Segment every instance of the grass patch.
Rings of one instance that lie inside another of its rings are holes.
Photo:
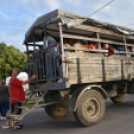
[[[22,106],[30,108],[32,108],[39,98],[40,97],[32,97],[31,99],[33,100],[29,100],[25,105],[22,105]],[[26,100],[28,100],[28,97],[26,97]]]

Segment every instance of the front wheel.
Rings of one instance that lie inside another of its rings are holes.
[[[66,116],[69,112],[69,108],[64,108],[62,104],[56,104],[48,106],[45,108],[46,113],[51,117],[56,118],[60,118]]]
[[[97,91],[92,89],[87,91],[81,96],[77,106],[76,112],[74,112],[74,115],[77,121],[83,125],[88,127],[89,126],[93,125],[101,121],[105,113],[105,103],[103,98],[101,94]]]
[[[117,103],[121,103],[123,101],[125,94],[121,94],[117,96],[111,98],[112,102]]]

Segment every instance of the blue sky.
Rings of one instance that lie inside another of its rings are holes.
[[[8,44],[8,45],[12,45],[18,48],[22,51],[25,51],[25,46],[22,45],[25,35],[25,33],[29,27],[33,22],[38,17],[49,12],[58,8],[66,11],[76,13],[82,15],[87,16],[110,1],[111,0],[0,0],[0,42],[4,42]],[[134,23],[134,17],[133,13],[134,5],[134,1],[130,0],[115,0],[113,3],[91,17],[100,20],[124,26],[129,24]],[[130,26],[129,27],[134,29],[134,25]]]

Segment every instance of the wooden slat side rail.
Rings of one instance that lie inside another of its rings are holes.
[[[64,47],[64,50],[69,50],[82,51],[96,52],[100,52],[104,53],[108,52],[108,50],[104,50],[94,49],[80,48],[71,46],[67,47]],[[117,54],[126,54],[126,51],[113,51]],[[127,52],[127,54],[129,54],[134,55],[134,52]]]
[[[111,44],[124,46],[124,43],[122,42],[123,43],[109,40],[99,39],[94,38],[90,38],[83,36],[75,35],[69,34],[65,34],[64,32],[63,37],[66,38],[77,39],[82,40],[86,40],[94,42],[106,43]],[[134,45],[130,44],[126,44],[126,46],[134,46]]]
[[[124,46],[124,42],[119,42],[110,40],[95,38],[90,38],[83,36],[75,35],[71,34],[63,33],[63,37],[66,38],[77,39],[86,40],[99,43],[106,43],[111,44]],[[58,34],[58,32],[52,31],[47,31],[51,33],[52,32],[53,33]],[[134,46],[134,45],[130,44],[126,44],[126,46]],[[127,38],[127,37],[126,36],[126,38]]]
[[[107,40],[96,38],[90,38],[83,36],[75,35],[71,33],[72,34],[70,34],[63,32],[63,37],[66,38],[78,39],[91,41],[99,43],[106,43],[118,45],[124,45],[124,44],[123,40],[122,43],[114,41]],[[46,32],[58,35],[58,32],[54,31],[49,31],[49,30]],[[134,46],[134,45],[128,44],[130,46]],[[99,34],[99,33],[98,32],[98,34]]]
[[[130,59],[126,60],[127,59],[105,59],[89,58],[68,58],[66,59],[71,62],[68,63],[68,80],[69,84],[87,83],[103,82],[112,81],[123,80],[127,80],[128,78],[128,76],[130,73],[133,78],[134,76],[134,60]]]
[[[108,59],[126,59],[126,56],[124,55],[117,54],[119,55],[115,54],[111,56],[107,57],[105,57],[102,53],[101,57],[99,53],[86,53],[80,52],[82,53],[78,52],[65,52],[65,57],[76,58],[80,57],[78,58],[85,58],[83,57],[88,58],[96,58],[103,59],[101,58]],[[130,57],[127,59],[134,59],[134,57]]]
[[[80,58],[79,59],[79,63],[82,64],[87,64],[91,63],[92,64],[97,64],[95,65],[100,64],[102,63],[101,59],[97,58],[90,58],[92,57],[88,58],[82,57]],[[105,63],[109,64],[109,65],[113,64],[111,65],[120,65],[121,63],[121,59],[118,59],[114,60],[116,59],[112,59],[108,60],[110,59],[105,59]],[[75,57],[71,58],[72,57],[67,57],[67,59],[65,60],[67,60],[69,64],[76,64],[77,62]],[[134,60],[129,60],[130,63],[134,64]],[[127,63],[125,59],[124,61],[122,58],[123,63],[126,64]]]
[[[86,51],[97,52],[101,52],[105,53],[109,51],[107,50],[92,49],[83,48],[75,47],[71,46],[67,47],[64,46],[64,50],[71,50],[82,51]]]
[[[109,30],[103,29],[105,28],[100,28],[93,26],[80,25],[78,26],[73,27],[76,29],[88,31],[96,32],[106,34],[115,36],[119,37],[123,37],[123,35],[119,34]],[[134,38],[133,36],[128,36],[125,38],[132,39]]]

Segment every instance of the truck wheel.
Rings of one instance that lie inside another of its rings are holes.
[[[66,116],[69,112],[69,108],[65,108],[60,104],[61,105],[57,104],[52,105],[48,106],[45,108],[46,113],[51,117],[56,118],[58,118]]]
[[[84,93],[83,94],[80,98],[80,99],[77,106],[76,112],[74,112],[74,115],[77,121],[81,124],[87,127],[95,124],[101,121],[104,115],[105,111],[105,103],[103,98],[101,94],[97,91],[92,89],[93,90],[89,90]]]
[[[125,94],[121,94],[117,96],[111,98],[112,102],[117,103],[119,103],[123,101]]]

